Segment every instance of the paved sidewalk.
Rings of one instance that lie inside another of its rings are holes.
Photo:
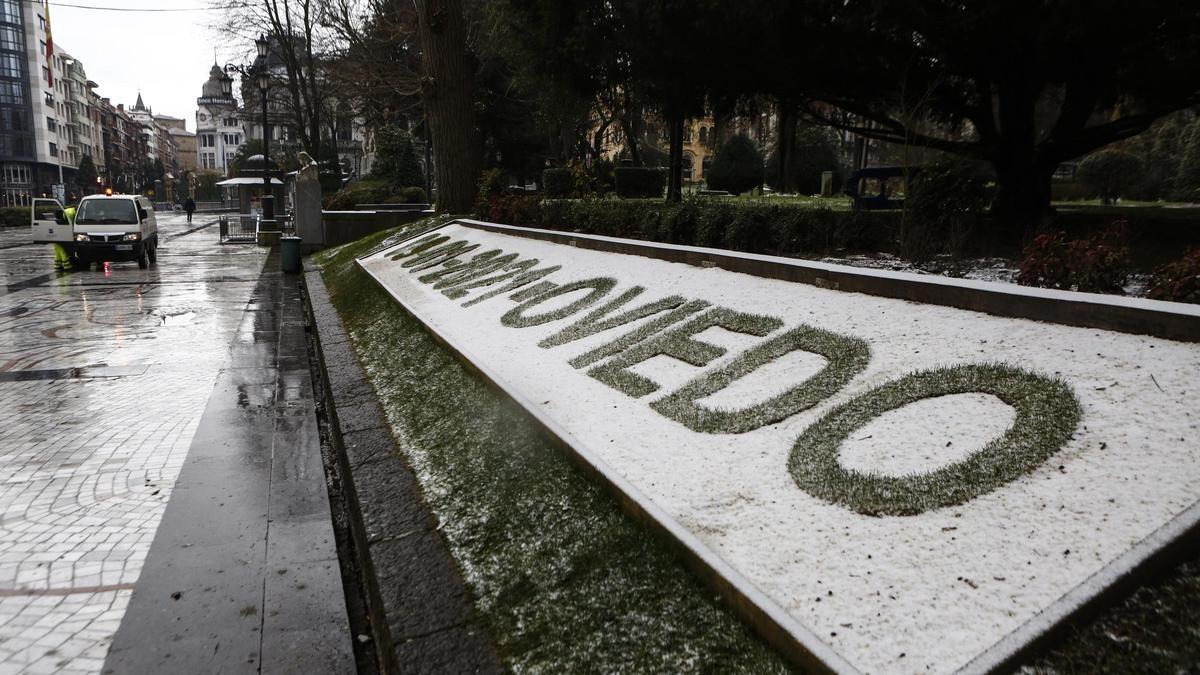
[[[0,253],[0,464],[0,673],[97,673],[120,620],[216,376],[264,262],[264,253],[251,248],[218,248],[208,229],[184,236],[186,219],[160,218],[162,243],[158,265],[142,271],[133,262],[65,275],[54,275],[52,247],[30,244],[28,230],[2,230],[6,247]]]
[[[274,391],[298,398],[307,382],[272,368],[270,381],[231,367],[241,357],[281,348],[278,342],[256,342],[257,325],[245,317],[259,314],[259,301],[251,302],[265,263],[265,251],[252,247],[218,245],[211,221],[162,215],[159,220],[163,242],[157,267],[140,271],[133,262],[111,265],[106,269],[56,276],[50,246],[30,244],[27,231],[0,229],[0,473],[0,673],[99,673],[143,568],[157,564],[146,558],[214,389],[230,385],[229,375],[240,371],[247,401],[270,401],[272,426],[307,423],[276,419]],[[313,476],[313,464],[278,464],[285,476]],[[191,518],[189,529],[214,530],[215,518]],[[269,456],[275,429],[254,437],[265,442]]]
[[[355,669],[324,472],[307,351],[299,277],[280,274],[278,255],[271,255],[247,308],[226,368],[222,368],[104,670],[115,673],[205,672],[292,673],[308,670],[323,673],[350,673]]]

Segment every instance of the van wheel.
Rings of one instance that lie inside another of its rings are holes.
[[[76,269],[85,271],[89,269],[91,263],[91,259],[85,255],[76,253],[73,257],[72,264]]]
[[[152,264],[157,264],[157,241],[155,238],[148,246],[148,250],[147,254],[149,263]]]
[[[138,267],[141,269],[147,269],[149,266],[149,260],[148,253],[149,245],[143,247],[139,256],[137,260]]]

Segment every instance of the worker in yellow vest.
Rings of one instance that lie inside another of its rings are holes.
[[[73,266],[68,253],[63,245],[59,243],[54,243],[55,259],[55,270],[60,272],[65,271],[73,271]],[[73,229],[76,212],[76,207],[70,204],[63,212],[69,226]]]

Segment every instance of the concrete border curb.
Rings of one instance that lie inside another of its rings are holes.
[[[500,673],[504,670],[491,636],[475,616],[470,594],[425,502],[417,478],[397,446],[375,394],[358,361],[317,268],[306,266],[304,277],[322,381],[322,397],[343,482],[355,554],[362,576],[381,672],[427,673],[450,672]]]

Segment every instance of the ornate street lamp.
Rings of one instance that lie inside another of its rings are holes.
[[[245,65],[227,64],[224,69],[228,73],[238,73],[247,81],[251,82],[259,89],[261,100],[263,139],[263,177],[264,191],[262,201],[263,221],[274,221],[274,198],[272,192],[269,153],[270,134],[268,112],[268,93],[270,82],[270,75],[267,59],[270,41],[264,34],[255,41],[258,57],[254,63]],[[226,81],[223,86],[228,96],[232,94],[232,81]]]

